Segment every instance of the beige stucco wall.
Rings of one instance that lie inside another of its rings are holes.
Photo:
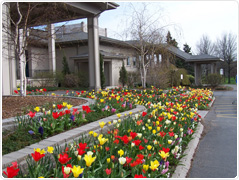
[[[76,45],[72,47],[57,48],[56,51],[56,70],[58,71],[62,71],[63,67],[62,62],[64,54],[65,55],[68,62],[69,68],[71,72],[75,72],[74,59],[70,58],[73,57],[79,55],[77,54],[88,53],[88,47],[86,46],[81,46],[79,47]]]
[[[117,47],[113,46],[100,45],[100,50],[102,50],[106,52],[111,53],[119,54],[125,56],[124,62],[126,69],[126,70],[131,72],[133,71],[137,71],[137,69],[133,64],[132,58],[131,59],[129,67],[127,64],[127,57],[132,57],[136,57],[136,54],[134,50],[130,48]]]
[[[71,58],[80,54],[88,54],[88,46],[79,46],[75,45],[75,46],[61,48],[57,48],[56,51],[56,67],[57,71],[62,71],[63,66],[62,65],[63,56],[65,55],[67,59],[69,67],[71,72],[75,72],[76,68],[74,62],[75,58]],[[126,57],[124,60],[125,66],[127,71],[131,72],[136,70],[138,69],[134,66],[132,61],[130,62],[130,66],[127,66],[126,60],[127,60],[127,57],[133,57],[135,56],[135,52],[131,49],[127,48],[121,48],[107,45],[100,45],[100,50],[110,53],[123,55]],[[112,69],[110,73],[108,74],[112,74],[112,86],[118,86],[119,84],[119,73],[120,69],[122,66],[122,60],[120,59],[108,59],[106,60],[112,62]],[[86,69],[88,72],[88,67]]]
[[[46,48],[30,47],[32,48],[28,48],[29,60],[30,58],[29,65],[29,69],[33,71],[30,73],[31,77],[34,77],[37,70],[43,71],[47,71],[50,70],[49,67],[49,62],[48,49]]]

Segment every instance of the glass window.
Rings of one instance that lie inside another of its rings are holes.
[[[136,57],[133,57],[133,66],[136,66]]]
[[[130,66],[130,57],[128,57],[127,60],[127,66]]]

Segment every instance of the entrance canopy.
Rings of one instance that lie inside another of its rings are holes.
[[[195,85],[200,85],[201,83],[201,65],[204,64],[210,64],[211,66],[211,73],[217,73],[216,68],[216,62],[220,62],[225,60],[219,58],[215,56],[205,54],[201,55],[192,55],[185,52],[173,46],[169,45],[167,47],[168,51],[175,55],[175,56],[180,58],[184,60],[188,63],[193,63],[194,65],[195,81]]]

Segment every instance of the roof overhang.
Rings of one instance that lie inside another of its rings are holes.
[[[21,12],[23,16],[23,20],[21,24],[22,25],[26,19],[28,10],[31,9],[30,13],[28,17],[28,27],[35,26],[37,26],[49,24],[63,22],[71,20],[80,19],[99,15],[101,13],[107,10],[116,9],[119,5],[115,3],[109,2],[19,2],[20,13]],[[10,2],[10,9],[11,19],[15,22],[17,22],[19,18],[17,11],[17,3],[15,2]]]

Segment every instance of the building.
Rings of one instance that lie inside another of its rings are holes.
[[[2,54],[2,95],[11,95],[17,87],[16,78],[17,80],[17,62],[14,53],[14,44],[12,41],[13,37],[18,35],[14,33],[14,27],[11,21],[18,22],[19,15],[17,9],[18,4],[24,19],[28,17],[28,23],[26,27],[23,20],[19,24],[19,37],[15,38],[19,40],[20,44],[23,44],[24,30],[27,31],[26,28],[42,25],[48,25],[48,32],[49,36],[48,41],[48,53],[49,62],[45,64],[54,72],[56,69],[54,30],[53,24],[55,23],[78,19],[87,18],[88,30],[88,38],[89,60],[89,72],[90,70],[89,79],[90,87],[96,89],[100,89],[99,68],[99,49],[98,24],[98,18],[101,13],[107,10],[111,10],[116,8],[120,5],[112,2],[42,2],[6,2],[2,4],[2,43],[3,47]],[[27,66],[25,63],[25,59],[30,57],[23,52],[22,52],[19,58],[19,66],[22,67]],[[29,16],[27,16],[28,8],[29,6],[35,8],[30,12]],[[21,89],[23,89],[23,82],[21,79]],[[19,73],[24,74],[23,69]],[[50,11],[51,15],[48,15]]]

